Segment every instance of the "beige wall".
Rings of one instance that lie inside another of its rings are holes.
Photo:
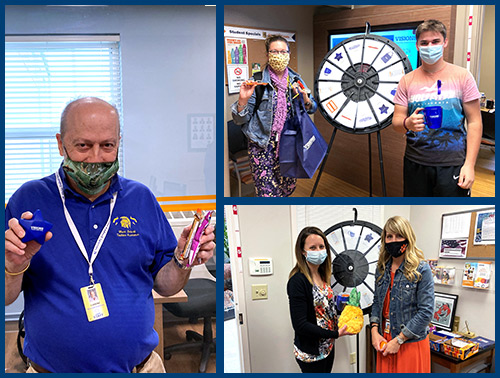
[[[259,373],[293,373],[300,372],[293,356],[293,330],[290,321],[286,285],[289,273],[294,264],[293,250],[297,233],[294,206],[243,206],[238,206],[241,241],[243,256],[243,287],[239,291],[244,298],[240,298],[246,309],[244,316],[246,321],[251,370],[246,372]],[[447,205],[437,206],[397,205],[382,207],[379,222],[372,222],[382,227],[390,216],[401,215],[409,219],[417,235],[417,244],[423,251],[426,258],[437,258],[439,249],[441,220],[442,214],[467,210],[483,208],[488,206],[469,206]],[[472,330],[483,336],[493,338],[495,334],[495,279],[493,275],[490,289],[482,291],[460,287],[459,281],[452,287],[436,285],[435,291],[458,294],[457,315],[461,317],[461,327],[467,319]],[[349,354],[355,351],[355,337],[343,337],[336,341],[336,353],[333,373],[355,373],[355,365],[349,365]],[[270,276],[250,276],[248,270],[248,257],[272,257],[274,262],[274,274]],[[251,284],[268,284],[269,292],[269,300],[251,301]],[[360,372],[365,372],[365,335],[360,333]],[[441,264],[457,268],[457,278],[463,268],[464,260],[441,260]],[[347,219],[337,219],[334,205],[324,209],[332,214],[331,225]]]
[[[290,332],[290,325],[286,287],[288,275],[293,266],[292,247],[291,211],[289,206],[238,206],[243,260],[244,297],[246,308],[245,318],[247,323],[251,373],[276,372],[296,372],[293,356],[293,336]],[[270,276],[250,276],[248,262],[249,257],[264,257],[273,259],[274,274]],[[268,284],[268,300],[251,300],[251,284]]]
[[[484,92],[487,98],[495,98],[495,5],[475,5],[473,8],[473,19],[471,51],[472,55],[471,61],[470,70],[476,80],[480,92]],[[457,19],[454,57],[453,63],[466,68],[467,62],[466,58],[468,45],[468,21],[470,9],[470,5],[457,5]]]
[[[483,36],[482,40],[481,67],[479,85],[479,90],[485,93],[487,99],[495,99],[495,5],[485,5],[484,21]]]

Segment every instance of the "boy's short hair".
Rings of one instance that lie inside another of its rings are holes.
[[[422,23],[416,28],[415,33],[415,34],[417,42],[419,38],[422,33],[425,32],[429,31],[438,32],[442,34],[444,39],[446,40],[447,36],[447,32],[446,27],[441,21],[430,19],[432,20],[427,20]]]

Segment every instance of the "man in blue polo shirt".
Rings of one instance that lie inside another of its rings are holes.
[[[155,197],[148,188],[137,182],[118,176],[119,117],[115,108],[106,102],[96,98],[83,98],[70,103],[63,112],[61,119],[61,130],[57,137],[59,150],[64,159],[62,166],[56,173],[42,179],[26,183],[11,197],[6,208],[5,254],[5,285],[6,305],[12,303],[23,290],[25,301],[25,325],[26,333],[24,352],[30,361],[28,372],[78,373],[141,372],[165,372],[161,359],[153,350],[158,343],[158,336],[153,327],[155,314],[152,289],[165,296],[174,294],[183,288],[189,277],[190,270],[178,256],[186,242],[190,227],[185,227],[178,242]],[[53,224],[52,230],[46,233],[43,245],[34,240],[23,243],[25,232],[18,219],[31,220],[36,209],[41,209],[42,217]],[[214,248],[214,228],[209,226],[202,237],[200,251],[194,265],[202,264],[212,257]]]

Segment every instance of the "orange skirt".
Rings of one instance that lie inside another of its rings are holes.
[[[377,353],[376,372],[379,373],[431,373],[431,354],[430,350],[429,335],[424,339],[417,342],[405,343],[401,345],[397,354],[390,354],[385,357],[379,352]],[[391,341],[391,336],[388,334],[384,334],[387,341]]]

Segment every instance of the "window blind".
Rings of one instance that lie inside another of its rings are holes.
[[[120,124],[122,119],[121,79],[119,36],[66,36],[7,36],[5,46],[5,202],[25,182],[52,174],[57,170],[62,161],[57,145],[55,134],[59,132],[60,115],[66,104],[80,97],[91,96],[98,97],[116,106],[120,115]],[[120,149],[120,173],[123,174],[122,154]]]

